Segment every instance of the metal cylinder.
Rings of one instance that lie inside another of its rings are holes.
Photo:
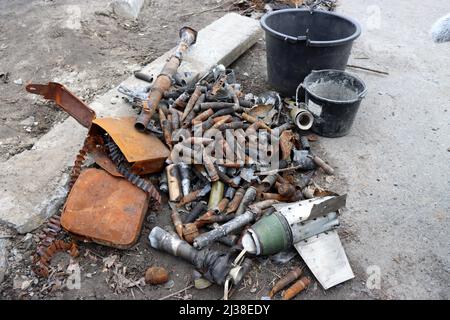
[[[191,185],[190,176],[190,167],[187,163],[182,162],[178,164],[179,168],[180,178],[181,182],[181,186],[183,194],[183,196],[187,196],[190,192]]]
[[[182,195],[181,192],[180,183],[180,179],[178,170],[178,166],[175,164],[171,164],[166,167],[166,171],[168,182],[169,193],[169,197],[170,201],[177,202],[181,199]]]
[[[229,254],[224,253],[207,249],[201,250],[196,250],[186,242],[176,238],[166,231],[159,227],[154,227],[149,235],[150,245],[155,249],[180,257],[194,265],[198,270],[202,270],[204,277],[210,281],[220,285],[224,283],[232,266],[231,263],[231,258]]]
[[[208,203],[208,209],[212,209],[216,207],[220,202],[223,198],[224,188],[224,183],[220,181],[217,181],[212,184],[209,200]]]
[[[212,243],[218,239],[223,237],[241,228],[247,224],[253,221],[255,215],[250,211],[248,211],[238,216],[217,228],[206,233],[201,234],[201,235],[194,239],[193,245],[197,249],[201,249],[207,246]]]
[[[246,190],[246,191],[238,208],[236,212],[236,215],[238,216],[242,214],[243,214],[249,204],[255,200],[257,192],[255,187],[251,186]]]
[[[312,127],[314,120],[314,118],[312,114],[307,110],[302,108],[295,107],[290,111],[290,115],[293,121],[300,130],[304,130],[304,131],[308,130]]]
[[[232,200],[229,204],[226,213],[229,214],[235,212],[238,208],[242,200],[245,193],[245,191],[243,188],[239,188],[235,193],[235,194]]]
[[[175,51],[163,68],[161,72],[156,79],[152,87],[148,96],[148,100],[143,102],[143,107],[135,122],[135,128],[142,132],[145,130],[159,103],[164,94],[170,87],[172,83],[171,79],[175,74],[182,60],[183,55],[190,46],[196,42],[197,33],[194,29],[187,27],[183,27],[180,31],[180,41]]]

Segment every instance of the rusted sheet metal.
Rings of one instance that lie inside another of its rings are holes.
[[[62,85],[58,83],[50,82],[47,84],[29,84],[26,86],[26,90],[31,93],[41,95],[46,99],[54,101],[55,103],[74,118],[82,125],[87,128],[91,127],[92,120],[96,117],[95,112],[91,109],[82,101],[68,90]]]
[[[61,225],[68,231],[100,244],[120,248],[129,248],[135,243],[140,233],[143,221],[149,202],[148,194],[138,188],[123,178],[115,177],[100,169],[90,168],[82,171],[68,196],[61,218]]]
[[[134,129],[135,118],[131,117],[122,117],[120,118],[98,118],[93,120],[93,124],[101,128],[109,134],[114,141],[119,147],[128,162],[132,164],[131,168],[131,172],[135,174],[141,175],[150,173],[159,172],[163,169],[165,159],[169,156],[170,152],[168,148],[156,137],[151,134],[145,134]],[[92,127],[92,133],[95,133],[96,128]]]

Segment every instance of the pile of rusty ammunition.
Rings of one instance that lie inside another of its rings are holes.
[[[171,151],[165,169],[160,178],[160,190],[168,193],[171,204],[173,222],[179,237],[200,248],[205,246],[197,240],[201,232],[225,222],[234,222],[252,205],[261,212],[277,202],[295,202],[314,195],[301,192],[307,185],[315,170],[320,166],[328,173],[332,174],[334,170],[318,157],[311,154],[308,138],[295,132],[295,116],[299,113],[299,108],[283,109],[283,103],[275,93],[269,93],[260,98],[252,95],[250,99],[246,99],[235,81],[234,71],[219,65],[204,77],[192,85],[181,85],[165,93],[158,106],[159,128],[155,121],[151,124],[154,132],[162,131],[161,137]],[[306,172],[300,184],[296,183],[292,174],[296,169]],[[220,240],[230,245],[235,245],[239,237],[231,235]],[[239,227],[244,227],[245,223],[241,221]],[[183,210],[186,214],[181,216]],[[294,117],[290,120],[291,113]]]
[[[225,286],[225,298],[251,268],[251,260],[247,256],[272,255],[294,247],[325,289],[352,278],[353,274],[334,228],[339,224],[337,217],[340,209],[345,206],[346,196],[339,196],[316,187],[312,180],[318,169],[330,175],[335,171],[312,151],[309,143],[315,137],[307,134],[315,119],[304,104],[282,99],[276,92],[268,92],[257,95],[243,93],[233,70],[217,65],[200,78],[187,72],[177,72],[184,53],[196,40],[197,33],[192,28],[181,28],[179,44],[148,91],[119,87],[119,91],[127,96],[126,100],[141,108],[138,117],[96,118],[95,112],[60,84],[29,84],[26,90],[54,101],[89,130],[82,150],[76,159],[67,200],[60,214],[49,221],[58,227],[44,229],[43,241],[36,255],[37,274],[47,275],[52,252],[56,250],[69,250],[76,255],[75,244],[55,243],[61,228],[86,240],[126,250],[136,243],[149,205],[163,205],[163,199],[154,185],[156,174],[159,181],[159,191],[168,194],[171,217],[175,230],[173,234],[155,225],[148,237],[152,247],[182,258],[193,264],[209,282]],[[284,297],[289,299],[309,285],[309,278],[301,278]],[[333,250],[332,260],[322,258],[318,267],[314,254],[322,250]],[[283,285],[287,285],[298,278],[302,272],[296,270]],[[209,247],[216,242],[232,248],[224,251]],[[87,155],[96,163],[89,168],[82,166]],[[148,282],[158,282],[149,271]],[[167,280],[167,274],[160,277]]]

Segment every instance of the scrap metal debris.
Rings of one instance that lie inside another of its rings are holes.
[[[131,89],[120,86],[119,90],[138,113],[137,117],[97,118],[92,110],[60,84],[52,83],[45,85],[29,84],[26,90],[54,101],[90,131],[72,169],[68,196],[61,214],[51,218],[41,237],[42,241],[34,260],[36,273],[49,278],[49,263],[54,251],[65,250],[75,257],[78,253],[76,243],[58,240],[64,230],[85,240],[121,249],[131,248],[139,236],[146,213],[164,204],[160,192],[168,194],[173,233],[154,225],[148,237],[152,248],[177,256],[191,263],[202,275],[193,280],[196,288],[206,288],[212,283],[224,286],[224,299],[228,299],[251,269],[253,257],[276,254],[294,247],[323,287],[327,289],[354,276],[335,229],[338,225],[339,210],[345,206],[346,195],[341,196],[318,187],[315,177],[321,170],[331,176],[335,170],[313,152],[313,143],[318,137],[308,134],[314,118],[303,104],[281,99],[278,93],[245,94],[233,71],[219,64],[200,77],[188,72],[176,73],[184,54],[196,41],[197,31],[186,27],[180,30],[180,43],[156,79],[147,74],[134,73],[148,84],[144,87]],[[117,294],[131,287],[140,287],[146,283],[163,284],[168,288],[174,285],[166,268],[150,267],[141,279],[133,280],[127,276],[127,268],[118,262],[117,254],[103,259],[108,284]],[[296,268],[275,284],[269,295],[271,298],[302,275],[303,269]],[[303,277],[286,290],[282,299],[291,299],[310,284],[309,277]],[[296,5],[321,5],[331,9],[335,1],[279,1]],[[336,261],[328,257],[323,264],[313,258],[333,253]],[[215,243],[221,244],[216,250],[209,247]],[[89,165],[85,164],[87,157],[93,158]],[[240,1],[237,5],[241,6],[251,1]]]

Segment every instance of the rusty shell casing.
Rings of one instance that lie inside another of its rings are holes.
[[[167,119],[168,110],[166,105],[164,103],[160,103],[158,107],[158,111],[160,123],[161,125],[162,121]]]
[[[228,205],[226,213],[229,214],[235,212],[238,208],[242,200],[245,193],[244,189],[243,188],[239,188],[235,193],[234,197],[233,198]]]
[[[200,228],[207,225],[227,222],[233,219],[234,219],[235,215],[224,215],[210,214],[207,216],[205,215],[200,217],[195,221],[195,225],[199,228]]]
[[[207,224],[209,224],[210,218],[210,217],[215,215],[214,211],[210,209],[209,210],[194,221],[193,224],[198,228],[200,228]]]
[[[216,181],[212,183],[210,195],[208,203],[208,209],[212,209],[218,206],[218,205],[223,198],[224,190],[224,183],[220,181]]]
[[[227,175],[227,174],[220,170],[220,169],[217,164],[214,164],[216,171],[219,177],[219,180],[226,184],[226,185],[230,186],[234,188],[238,188],[238,184],[235,183],[233,179],[228,176]]]
[[[175,108],[182,111],[184,110],[187,104],[187,102],[189,98],[189,93],[186,91],[185,90],[173,103],[173,108]]]
[[[184,220],[185,225],[194,221],[202,214],[207,211],[207,203],[204,201],[200,201],[196,203],[196,204],[192,209],[187,215]]]
[[[228,198],[224,197],[218,204],[214,209],[215,213],[218,214],[223,213],[225,210],[230,200]]]
[[[187,195],[184,196],[177,205],[177,208],[181,208],[181,207],[186,205],[194,201],[199,197],[201,190],[201,189],[193,191]]]
[[[161,72],[156,79],[152,86],[148,95],[148,100],[143,102],[143,107],[135,122],[135,128],[139,131],[144,132],[165,92],[168,91],[172,84],[172,79],[181,63],[183,54],[185,53],[190,46],[196,42],[197,33],[194,29],[187,27],[183,27],[180,31],[180,40],[174,54],[169,59],[164,66]]]
[[[222,138],[219,142],[221,144],[222,148],[224,154],[226,159],[229,160],[234,160],[235,158],[235,154],[233,150],[227,141],[227,140]]]
[[[214,111],[211,109],[209,109],[203,112],[198,115],[191,121],[192,125],[195,125],[201,123],[205,121],[209,118],[214,114]]]
[[[256,117],[250,116],[250,115],[246,113],[242,113],[241,118],[242,116],[242,119],[246,121],[252,123],[254,123],[259,120],[255,118]]]
[[[197,112],[209,109],[218,110],[225,108],[230,108],[235,106],[235,104],[234,103],[222,102],[204,102],[199,104]]]
[[[229,130],[240,129],[244,127],[244,122],[237,121],[239,122],[235,122],[225,123],[218,126],[217,129],[221,131]]]
[[[268,131],[270,134],[272,131],[273,130],[262,121],[261,120],[257,120],[257,121],[253,123],[246,129],[245,133],[248,135],[250,135],[256,133],[256,131],[260,129],[264,129]]]
[[[182,128],[187,128],[190,126],[191,126],[192,121],[196,116],[197,114],[196,107],[205,100],[205,94],[202,94],[197,100],[194,107],[193,108],[186,116],[184,120],[182,122]]]
[[[191,192],[187,195],[181,198],[180,202],[177,205],[178,209],[179,208],[190,203],[207,194],[210,190],[211,189],[210,184],[207,184],[206,186],[202,188]]]
[[[214,125],[214,120],[213,118],[209,118],[209,119],[203,122],[197,124],[192,127],[192,129],[195,135],[201,135],[204,133]]]
[[[231,201],[234,197],[234,196],[242,178],[239,175],[232,178],[233,183],[237,186],[235,187],[228,186],[224,194],[224,197],[228,198]]]
[[[211,138],[197,137],[189,137],[191,138],[186,138],[186,139],[182,141],[182,144],[187,146],[190,147],[193,145],[207,145],[214,141],[215,140]]]
[[[308,277],[302,277],[301,279],[297,281],[283,293],[283,300],[289,300],[293,298],[302,291],[309,285],[311,281]]]
[[[313,160],[316,164],[317,165],[323,169],[325,173],[329,175],[333,175],[334,173],[334,169],[323,161],[322,159],[317,156],[315,156],[314,155]]]
[[[178,111],[176,109],[172,108],[171,107],[170,111],[169,111],[172,117],[171,122],[172,127],[172,131],[174,131],[180,128],[180,115]]]
[[[183,240],[183,225],[179,214],[177,210],[172,210],[171,217],[173,224],[177,233],[181,240],[182,238]]]
[[[170,201],[174,202],[178,202],[181,198],[182,197],[178,167],[176,164],[171,164],[166,167],[166,171],[168,183],[169,193],[169,197]]]
[[[221,125],[225,123],[231,122],[233,118],[232,117],[231,115],[225,115],[223,116],[222,116],[214,118],[214,124],[212,128],[216,128],[217,129]]]
[[[216,118],[216,117],[220,117],[226,115],[230,115],[234,113],[235,112],[233,108],[226,108],[219,110],[214,113],[211,117]]]
[[[182,122],[192,110],[193,109],[195,104],[199,98],[202,93],[202,89],[201,86],[196,86],[195,89],[187,103],[185,108],[181,117]]]
[[[250,186],[246,191],[238,208],[236,212],[237,217],[238,216],[244,213],[248,205],[255,200],[257,192],[256,188],[252,186]]]
[[[171,122],[167,119],[165,120],[163,120],[161,124],[165,142],[170,147],[172,147],[172,129]]]
[[[269,297],[271,298],[277,293],[296,280],[302,275],[302,268],[298,267],[296,267],[283,277],[275,283],[275,284],[269,293]]]
[[[207,154],[205,150],[203,150],[203,158],[204,166],[212,182],[216,182],[220,180],[218,173],[216,169],[213,161],[211,157]]]
[[[270,176],[266,176],[262,181],[262,184],[266,192],[270,190],[275,183],[277,179],[277,175],[268,175]]]
[[[149,268],[148,268],[145,274],[145,282],[150,284],[155,285],[166,283],[169,279],[169,274],[167,270],[161,267],[151,267]]]
[[[190,192],[191,185],[190,172],[190,167],[187,163],[182,162],[178,164],[179,166],[179,171],[180,175],[181,185],[183,196],[187,196]]]
[[[283,201],[287,201],[289,200],[288,198],[281,195],[277,193],[262,193],[261,195],[261,199],[266,200],[274,200]]]

